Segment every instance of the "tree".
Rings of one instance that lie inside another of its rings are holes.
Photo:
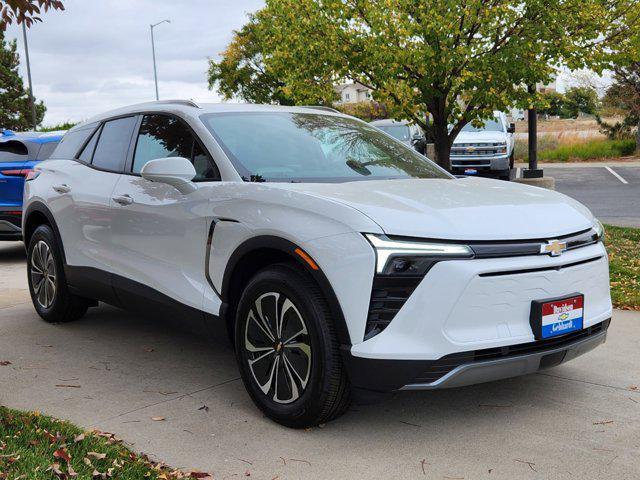
[[[491,117],[494,110],[504,110],[513,105],[525,108],[539,100],[536,94],[528,94],[526,86],[549,81],[562,64],[574,69],[588,67],[601,71],[613,51],[626,46],[630,31],[636,31],[639,23],[640,0],[282,0],[267,0],[266,7],[255,15],[254,24],[260,31],[262,57],[270,72],[282,82],[281,91],[298,102],[305,103],[318,98],[330,99],[334,83],[346,79],[359,82],[372,89],[374,99],[386,104],[394,117],[407,119],[419,125],[434,139],[437,161],[446,168],[450,168],[449,154],[453,141],[464,126]],[[432,121],[427,123],[425,112],[430,114]]]
[[[363,102],[349,103],[345,103],[340,105],[336,105],[336,109],[345,114],[359,118],[368,122],[380,119],[384,119],[388,117],[388,110],[386,105],[372,101],[361,101]]]
[[[24,22],[28,28],[35,22],[40,22],[40,13],[48,11],[49,9],[60,10],[65,10],[62,1],[58,0],[0,0],[0,31],[5,31],[7,26],[11,24],[16,20],[18,24]]]
[[[222,54],[222,58],[218,63],[210,58],[208,73],[209,89],[217,88],[218,92],[226,99],[237,97],[251,103],[260,103],[288,105],[293,105],[293,100],[286,95],[283,89],[284,85],[264,64],[260,41],[257,36],[258,32],[254,19],[250,15],[250,20],[241,30],[233,32],[233,39],[226,49]]]
[[[541,94],[542,106],[536,110],[542,115],[557,116],[562,116],[564,111],[565,105],[566,100],[564,95],[556,91],[549,91]]]
[[[582,113],[592,115],[596,115],[599,105],[599,100],[596,89],[589,87],[575,87],[570,89],[566,92],[563,109],[565,116],[571,118],[577,118],[581,112]]]
[[[13,130],[27,130],[33,127],[31,119],[31,107],[29,95],[18,72],[19,62],[19,56],[17,52],[17,44],[15,40],[8,42],[4,40],[4,34],[0,29],[0,127]],[[41,101],[36,103],[36,119],[38,125],[43,121],[46,108]]]
[[[614,82],[607,91],[603,100],[607,105],[618,108],[626,113],[623,120],[612,125],[605,122],[598,118],[598,120],[604,132],[613,138],[623,138],[632,136],[635,128],[636,146],[636,152],[640,155],[640,60],[628,62],[626,65],[619,65],[614,68]]]

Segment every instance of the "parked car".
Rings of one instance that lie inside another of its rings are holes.
[[[38,133],[34,132],[16,133],[9,130],[1,130],[0,135],[0,240],[20,240],[22,237],[21,226],[24,179],[31,173],[34,166],[39,162],[48,158],[59,142],[65,132]]]
[[[26,185],[23,228],[27,245],[29,287],[35,310],[48,323],[77,320],[98,300],[128,308],[184,315],[229,328],[242,380],[252,400],[267,416],[289,427],[306,427],[331,420],[344,412],[351,401],[369,401],[396,390],[425,390],[466,385],[531,373],[572,359],[604,343],[612,312],[607,259],[602,227],[585,206],[558,192],[482,178],[456,178],[401,142],[355,118],[313,108],[162,101],[128,107],[102,114],[69,130],[49,160],[38,165]]]
[[[406,121],[398,121],[390,119],[383,119],[370,122],[370,124],[374,126],[398,140],[402,142],[406,145],[412,147],[420,153],[425,154],[426,146],[424,135],[419,127]]]
[[[510,179],[510,171],[514,168],[515,124],[508,124],[505,113],[495,111],[494,118],[485,121],[482,126],[477,127],[470,123],[465,126],[455,139],[451,151],[452,173],[467,175],[490,175],[506,180]]]

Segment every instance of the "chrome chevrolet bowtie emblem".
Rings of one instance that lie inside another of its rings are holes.
[[[562,254],[567,248],[566,242],[562,242],[557,240],[553,240],[541,245],[540,254],[549,254],[552,256],[558,256]]]

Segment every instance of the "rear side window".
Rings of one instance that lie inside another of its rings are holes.
[[[40,149],[37,156],[39,161],[40,160],[45,160],[49,158],[54,150],[57,148],[58,142],[52,141],[53,142],[48,142],[41,145]]]
[[[149,161],[154,159],[172,157],[181,157],[189,159],[194,165],[196,172],[195,180],[219,180],[219,174],[211,158],[206,154],[185,123],[174,117],[155,114],[157,115],[145,115],[141,124],[137,140],[132,169],[132,173],[139,173],[144,165]]]
[[[64,136],[49,158],[56,159],[74,159],[82,146],[95,129],[96,124],[92,124],[77,130],[74,130],[67,133]]]
[[[88,143],[87,143],[78,157],[81,162],[89,164],[91,161],[99,135],[100,135],[100,129],[98,129],[92,136]]]
[[[133,131],[136,121],[136,117],[132,116],[113,120],[105,122],[100,133],[91,164],[97,168],[112,171],[121,171],[124,166]]]
[[[0,142],[0,163],[15,162],[26,161],[28,158],[28,150],[26,146],[22,142],[16,141],[9,141],[5,142]]]

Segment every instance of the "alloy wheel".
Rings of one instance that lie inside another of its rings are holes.
[[[245,322],[244,346],[250,372],[262,392],[276,403],[285,404],[293,402],[302,396],[309,381],[311,370],[311,341],[307,327],[303,317],[291,300],[281,293],[269,292],[259,296],[250,309]]]
[[[57,289],[55,261],[49,245],[45,242],[41,240],[36,243],[31,253],[30,272],[32,286],[37,302],[41,307],[46,309],[50,308],[54,301]]]

